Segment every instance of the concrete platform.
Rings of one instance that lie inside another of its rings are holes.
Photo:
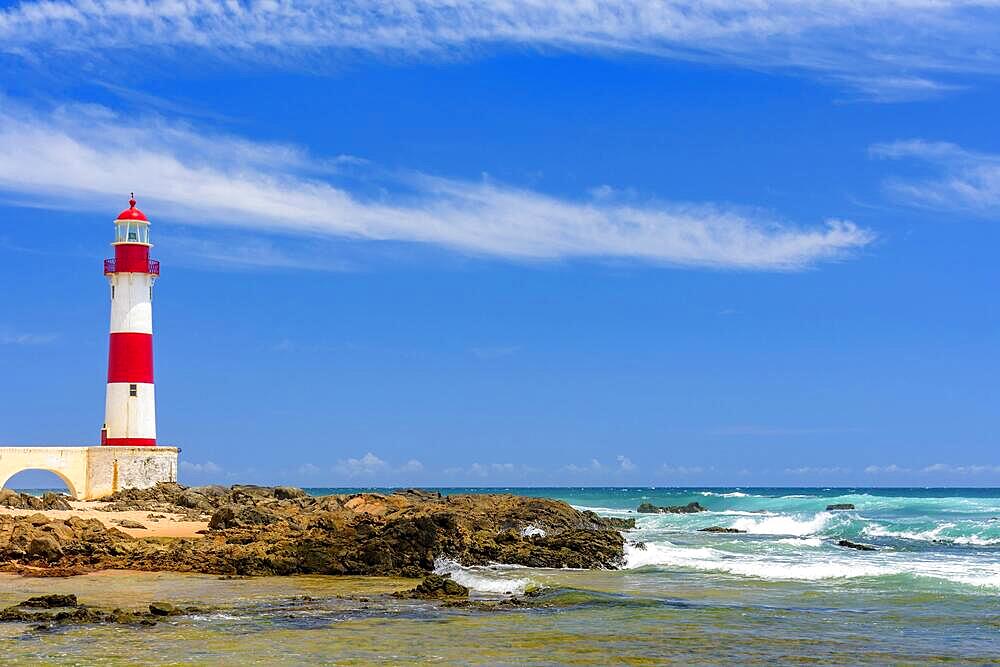
[[[162,446],[148,447],[94,446],[90,447],[29,446],[25,447],[0,447],[0,488],[13,476],[24,470],[37,469],[49,471],[60,477],[73,497],[80,500],[91,500],[100,498],[126,488],[149,488],[160,482],[176,482],[179,448]]]

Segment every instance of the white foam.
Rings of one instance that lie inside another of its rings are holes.
[[[896,531],[890,530],[879,524],[872,524],[862,529],[862,533],[871,537],[885,537],[918,541],[942,541],[965,545],[978,546],[989,546],[1000,545],[1000,538],[986,538],[978,535],[960,536],[953,537],[940,534],[945,530],[956,527],[954,523],[944,523],[932,529],[921,531]]]
[[[823,540],[817,537],[805,538],[800,538],[797,537],[793,538],[784,538],[776,540],[777,543],[787,544],[795,546],[820,547],[823,545]]]
[[[523,537],[527,537],[538,536],[543,537],[546,535],[546,531],[536,526],[528,524],[525,528],[520,531]]]
[[[738,491],[725,493],[719,493],[707,491],[704,491],[699,493],[700,495],[708,497],[736,498],[749,497],[752,495]]]
[[[825,551],[821,553],[799,552],[785,555],[767,554],[740,554],[707,547],[681,547],[667,542],[646,544],[645,550],[626,544],[626,568],[631,569],[647,566],[671,566],[773,580],[801,580],[810,581],[898,575],[902,574],[948,581],[990,590],[1000,588],[1000,567],[995,563],[985,563],[962,557],[922,557],[902,552],[884,552],[876,554],[867,554],[861,559],[852,554]]]
[[[508,576],[504,571],[512,568],[502,566],[498,567],[464,567],[454,561],[446,559],[438,559],[435,563],[435,573],[440,575],[447,574],[456,582],[476,592],[495,594],[510,594],[519,595],[524,594],[531,582],[529,578]]]
[[[820,512],[811,519],[798,519],[788,515],[768,516],[759,519],[745,518],[736,520],[732,527],[751,534],[801,536],[818,534],[832,519],[833,515],[827,512]]]

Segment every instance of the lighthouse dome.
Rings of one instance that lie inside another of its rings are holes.
[[[133,198],[129,200],[130,207],[122,212],[117,216],[117,220],[132,220],[149,222],[148,221],[144,213],[140,210],[136,208],[136,200]]]

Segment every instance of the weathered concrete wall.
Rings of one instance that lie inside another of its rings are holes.
[[[162,481],[176,481],[177,471],[178,449],[170,447],[68,447],[41,446],[37,447],[0,447],[0,486],[4,486],[12,476],[24,470],[39,469],[52,472],[61,478],[66,484],[70,494],[79,499],[87,500],[100,498],[125,488],[149,488]]]
[[[125,488],[149,488],[159,482],[168,481],[175,482],[177,477],[178,449],[170,447],[134,447],[107,446],[88,448],[88,465],[86,485],[88,499],[100,498]]]

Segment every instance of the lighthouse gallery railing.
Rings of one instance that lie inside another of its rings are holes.
[[[160,275],[160,264],[158,260],[149,260],[146,273],[158,276]],[[116,260],[113,258],[104,260],[104,274],[116,273]]]

